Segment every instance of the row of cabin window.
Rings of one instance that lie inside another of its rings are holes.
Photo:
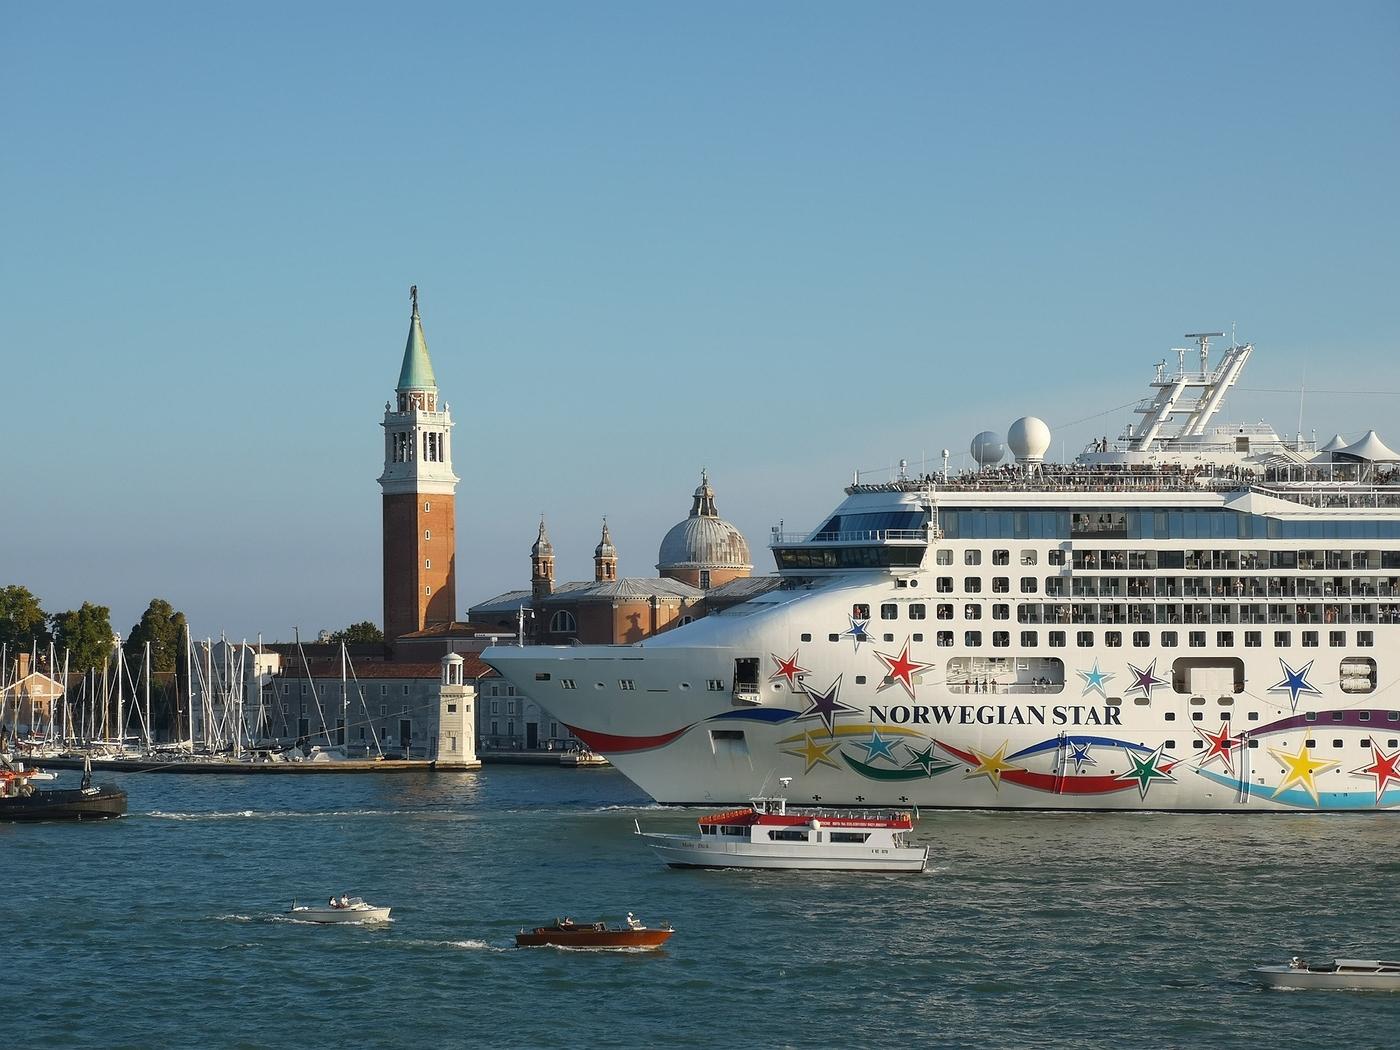
[[[1400,568],[1400,550],[1269,550],[1212,548],[1208,550],[1111,550],[1077,549],[1072,552],[1072,567],[1077,570],[1108,570],[1121,569],[1151,571],[1162,569],[1186,569],[1204,571],[1254,571],[1270,569],[1312,571],[1371,571]]]
[[[1227,510],[1174,509],[1160,510],[1009,511],[947,508],[939,512],[939,525],[943,536],[949,539],[1041,539],[1060,540],[1081,537],[1104,539],[1361,539],[1400,538],[1400,520],[1352,520],[1292,521]]]
[[[1011,551],[1007,549],[994,549],[991,553],[991,565],[996,566],[1009,566],[1011,562]],[[1025,548],[1019,552],[1018,563],[1023,566],[1034,566],[1038,564],[1039,551]],[[954,563],[955,552],[948,548],[937,548],[935,555],[936,565],[950,565]],[[980,565],[982,561],[982,550],[970,548],[963,551],[963,564],[970,566]],[[1061,550],[1052,550],[1047,553],[1047,563],[1051,565],[1065,565],[1065,552]]]
[[[1234,647],[1237,631],[1216,631],[1214,641],[1216,648]],[[1075,647],[1092,648],[1096,645],[1096,631],[1076,631]],[[1048,647],[1067,647],[1068,632],[1053,630],[1046,632]],[[1188,631],[1188,647],[1205,648],[1208,644],[1208,631]],[[1039,646],[1039,631],[1020,631],[1020,648],[1035,648]],[[1161,631],[1158,644],[1162,649],[1179,646],[1179,634],[1175,631]],[[991,646],[1001,648],[1010,647],[1011,631],[993,631],[991,635]],[[1132,631],[1132,646],[1140,648],[1151,647],[1151,631]],[[1123,631],[1105,631],[1103,635],[1103,644],[1108,647],[1123,647]],[[1302,631],[1300,644],[1307,649],[1319,647],[1320,631]],[[983,632],[975,630],[964,631],[964,647],[974,648],[982,645]],[[1262,647],[1262,631],[1244,631],[1243,638],[1244,647]],[[1327,644],[1331,647],[1347,647],[1347,631],[1330,631]],[[1374,647],[1374,633],[1370,631],[1357,631],[1354,645],[1366,648]],[[1292,631],[1275,631],[1274,648],[1291,648]],[[938,631],[936,635],[936,645],[946,647],[954,646],[955,631]]]

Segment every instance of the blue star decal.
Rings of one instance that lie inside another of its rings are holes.
[[[891,747],[894,741],[886,740],[880,736],[878,729],[873,729],[870,740],[865,742],[857,742],[856,746],[864,748],[867,753],[865,760],[867,764],[871,762],[876,758],[882,756],[889,759],[892,764],[897,762],[892,752]]]
[[[1114,677],[1113,673],[1101,671],[1097,658],[1091,671],[1080,671],[1076,672],[1085,683],[1081,693],[1081,696],[1097,691],[1101,697],[1108,698],[1104,687]]]
[[[1090,755],[1091,744],[1087,742],[1077,744],[1072,742],[1068,744],[1070,752],[1066,760],[1074,763],[1076,773],[1081,772],[1083,765],[1098,765]]]
[[[1269,692],[1289,692],[1292,709],[1296,712],[1299,695],[1322,696],[1322,692],[1306,680],[1314,661],[1309,661],[1299,669],[1294,669],[1281,657],[1279,661],[1284,675],[1283,680],[1269,687]]]
[[[800,680],[799,684],[808,697],[809,704],[800,717],[805,718],[815,715],[819,717],[829,734],[833,731],[836,717],[842,713],[857,713],[857,709],[839,700],[838,696],[842,676],[838,675],[826,691],[817,691],[806,684],[805,680]]]
[[[853,638],[854,649],[858,651],[860,642],[871,640],[867,630],[869,620],[858,620],[853,616],[849,616],[850,628],[842,633]]]

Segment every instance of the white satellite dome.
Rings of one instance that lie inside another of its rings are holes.
[[[1021,417],[1012,423],[1008,431],[1008,443],[1017,461],[1022,463],[1043,461],[1051,443],[1051,430],[1044,421],[1036,417]]]
[[[976,435],[971,443],[970,450],[975,461],[981,467],[993,465],[1001,461],[1005,453],[1005,447],[999,434],[991,431],[985,431]]]

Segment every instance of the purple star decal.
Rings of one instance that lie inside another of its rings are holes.
[[[1130,663],[1128,665],[1133,684],[1127,688],[1126,693],[1139,692],[1150,701],[1152,695],[1152,691],[1155,687],[1168,684],[1165,680],[1155,675],[1156,659],[1155,657],[1145,669],[1136,667]]]
[[[842,676],[838,675],[826,691],[817,691],[800,680],[799,684],[808,697],[809,706],[800,717],[818,716],[829,733],[833,732],[836,718],[840,713],[858,713],[857,709],[839,700],[838,697]]]

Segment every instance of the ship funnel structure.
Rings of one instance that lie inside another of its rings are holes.
[[[1021,417],[1012,423],[1008,431],[1008,444],[1017,462],[1022,464],[1041,463],[1050,447],[1052,438],[1051,430],[1044,421],[1036,417]]]
[[[997,464],[1003,459],[1005,452],[1005,447],[999,434],[991,431],[985,431],[976,435],[971,442],[970,453],[980,469]]]

